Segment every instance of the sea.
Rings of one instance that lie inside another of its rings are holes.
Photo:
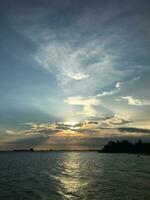
[[[94,152],[60,152],[0,152],[0,200],[150,200],[150,156],[129,154],[109,154]]]

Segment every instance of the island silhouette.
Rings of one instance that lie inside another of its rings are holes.
[[[121,140],[123,141],[109,141],[108,144],[107,144],[100,150],[99,151],[99,152],[104,153],[126,153],[143,154],[150,154],[150,141],[149,143],[147,142],[148,143],[143,143],[142,140],[137,141],[139,142],[134,143],[134,144],[126,140]]]

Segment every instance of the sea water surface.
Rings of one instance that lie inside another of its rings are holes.
[[[150,157],[142,155],[142,156],[123,154],[102,154],[95,152],[11,152],[0,153],[0,200],[78,200],[150,200]]]

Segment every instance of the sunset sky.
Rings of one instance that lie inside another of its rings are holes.
[[[118,139],[127,138],[133,140],[141,139],[146,140],[150,140],[150,1],[148,0],[78,0],[1,0],[0,3],[0,149],[28,148],[33,147],[37,149],[94,149],[102,147],[105,143],[111,139]]]

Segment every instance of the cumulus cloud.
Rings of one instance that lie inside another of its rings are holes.
[[[16,131],[12,130],[8,130],[4,131],[10,136],[15,138],[18,140],[28,140],[36,138],[47,138],[60,137],[60,141],[62,136],[63,137],[110,137],[118,135],[122,136],[121,133],[126,133],[130,136],[130,133],[150,133],[149,129],[133,128],[135,127],[126,126],[124,126],[132,121],[128,120],[117,115],[116,115],[108,117],[99,119],[98,121],[87,121],[79,122],[75,124],[67,122],[62,122],[48,123],[42,124],[44,123],[38,124],[32,124],[30,128],[26,130]]]
[[[97,114],[96,110],[92,107],[100,105],[100,101],[97,99],[93,97],[86,98],[78,96],[74,97],[69,97],[65,100],[63,101],[66,103],[71,104],[69,105],[83,106],[83,110],[79,112],[76,113],[79,115],[86,115],[95,117]]]
[[[134,98],[133,96],[124,96],[122,97],[121,98],[121,99],[126,100],[128,103],[128,105],[141,106],[143,106],[150,105],[150,101],[148,100]]]
[[[115,89],[110,91],[105,91],[94,96],[90,97],[85,97],[77,96],[69,97],[65,100],[63,101],[66,103],[72,105],[79,106],[83,106],[83,110],[79,112],[75,113],[78,115],[84,115],[94,117],[95,117],[100,113],[98,113],[96,108],[101,105],[100,102],[100,97],[108,96],[118,93],[121,89],[121,85],[124,83],[120,82],[117,82],[115,86]]]
[[[121,113],[113,116],[102,118],[97,119],[97,121],[88,121],[90,120],[79,122],[69,122],[63,121],[65,122],[43,123],[31,123],[29,128],[25,130],[21,130],[17,131],[9,129],[10,130],[5,130],[7,134],[5,138],[1,140],[0,149],[28,149],[32,147],[36,149],[68,149],[72,148],[73,149],[85,149],[89,146],[92,148],[100,148],[101,141],[99,145],[100,140],[120,139],[128,137],[137,139],[138,137],[143,138],[149,137],[150,131],[149,129],[144,129],[131,127],[126,125],[132,121],[127,121],[128,117],[128,113]],[[98,145],[95,144],[98,142]]]
[[[120,110],[120,111],[113,108],[112,105],[106,105],[105,100],[111,100],[122,101],[122,99],[120,98],[114,98],[119,95],[117,94],[122,94],[126,89],[128,87],[141,78],[139,77],[134,77],[127,81],[117,81],[112,90],[108,91],[104,91],[95,95],[91,96],[83,97],[85,96],[75,96],[69,97],[64,100],[65,103],[75,106],[74,115],[78,117],[78,120],[88,119],[90,120],[94,120],[94,118],[100,118],[104,117],[108,118],[104,120],[99,120],[101,121],[101,125],[105,127],[110,126],[121,125],[130,123],[130,119],[129,114],[126,113],[131,111],[127,110],[125,113],[123,109]],[[142,102],[143,104],[147,104],[149,102],[143,101]],[[121,112],[121,114],[117,114],[115,113]],[[136,102],[136,104],[139,103],[140,102]],[[105,99],[102,98],[105,97]],[[110,117],[107,116],[112,116]]]
[[[108,125],[113,126],[121,126],[127,124],[131,122],[130,120],[127,120],[123,118],[117,117],[119,116],[114,115],[114,116],[106,120]]]
[[[109,116],[99,119],[99,127],[102,128],[114,128],[121,127],[132,122],[132,120],[130,118],[129,113],[125,112],[121,112],[123,113],[119,113]]]

